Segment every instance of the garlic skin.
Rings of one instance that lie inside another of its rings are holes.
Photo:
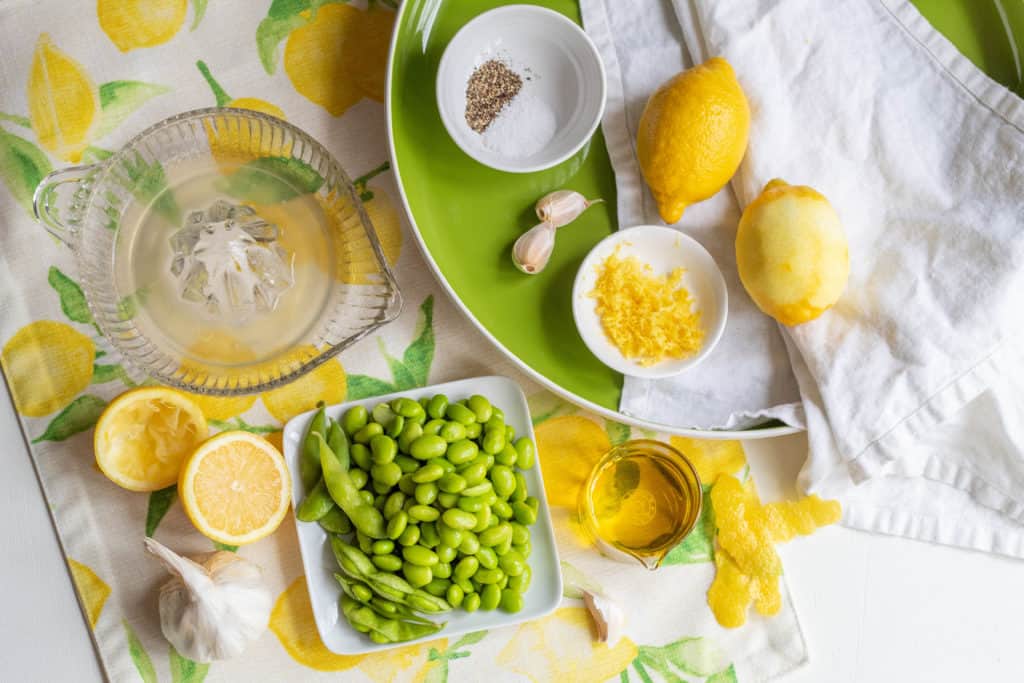
[[[231,552],[221,551],[198,556],[193,560],[178,555],[148,536],[145,540],[146,549],[160,560],[173,576],[160,588],[159,609],[163,634],[181,655],[201,663],[236,657],[244,651],[249,642],[259,637],[267,628],[274,598],[264,582],[261,567]]]
[[[512,249],[512,258],[515,265],[520,271],[530,275],[538,273],[547,265],[555,244],[555,226],[545,221],[532,228],[517,239]]]
[[[549,223],[556,228],[566,225],[574,220],[587,209],[594,204],[603,202],[602,199],[587,200],[581,193],[570,190],[557,190],[546,195],[537,202],[535,209],[538,217],[541,221]]]

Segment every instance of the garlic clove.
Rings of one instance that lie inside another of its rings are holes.
[[[264,582],[260,567],[234,553],[217,552],[190,559],[177,554],[151,538],[145,538],[146,549],[160,560],[173,576],[160,588],[159,607],[161,628],[166,638],[180,654],[199,663],[236,657],[266,630],[274,598]]]
[[[543,222],[532,228],[517,239],[512,249],[512,258],[515,265],[519,270],[527,274],[535,274],[541,271],[547,264],[553,251],[555,240],[555,227],[549,223]]]
[[[546,195],[538,201],[535,208],[538,217],[541,221],[549,223],[556,228],[566,225],[574,220],[591,206],[604,201],[601,199],[587,200],[584,195],[572,190],[557,190]]]
[[[583,596],[584,603],[594,622],[597,632],[599,641],[607,643],[609,647],[613,647],[621,637],[624,623],[624,618],[622,610],[615,602],[603,595],[584,591]]]

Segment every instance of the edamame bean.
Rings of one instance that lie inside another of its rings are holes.
[[[473,395],[467,401],[467,406],[475,415],[477,422],[485,423],[492,416],[493,410],[491,403],[487,398],[481,395]]]
[[[457,579],[468,580],[478,571],[480,565],[478,559],[472,556],[465,556],[456,565],[453,570],[453,574]]]
[[[410,455],[419,460],[427,460],[444,455],[448,446],[447,442],[439,436],[426,433],[413,441],[410,447]]]
[[[521,469],[526,470],[532,468],[535,462],[536,450],[535,444],[528,437],[522,437],[515,442],[515,449],[518,454],[517,466]]]
[[[388,496],[383,494],[378,494],[374,500],[374,507],[382,511],[385,503]]]
[[[398,539],[399,544],[405,547],[416,545],[420,541],[421,534],[419,526],[414,524],[409,524]]]
[[[510,519],[514,516],[510,505],[504,500],[496,500],[491,507],[495,515],[504,520]]]
[[[482,448],[484,452],[493,455],[498,453],[504,449],[506,445],[506,436],[504,432],[499,430],[493,430],[484,434],[482,441]]]
[[[371,506],[371,508],[374,504],[375,498],[372,492],[367,490],[359,490],[359,495],[364,505]]]
[[[466,488],[466,483],[464,478],[459,474],[452,472],[447,472],[438,480],[438,486],[441,491],[454,494],[459,492]]]
[[[384,555],[392,553],[394,549],[394,542],[389,539],[381,539],[373,542],[372,547],[372,553],[375,555]]]
[[[410,519],[422,522],[432,522],[440,517],[439,511],[434,508],[427,505],[417,504],[410,507],[408,511]]]
[[[516,591],[520,593],[524,593],[528,590],[532,576],[532,571],[527,563],[520,575],[511,576],[509,580],[508,588]]]
[[[492,406],[493,410],[492,411],[492,417],[497,416],[503,421],[505,420],[505,415],[502,409],[497,406]]]
[[[506,575],[501,578],[501,580],[496,584],[503,592],[507,586],[510,578]]]
[[[440,544],[440,539],[436,529],[436,525],[432,522],[428,522],[421,525],[420,529],[421,533],[421,543],[430,549]]]
[[[356,489],[360,489],[364,488],[369,480],[368,473],[364,470],[356,468],[349,471],[349,477]]]
[[[461,496],[457,503],[458,509],[471,513],[475,513],[482,509],[486,504],[485,499],[480,496]]]
[[[360,531],[357,530],[356,535],[356,539],[360,550],[368,555],[372,553],[372,539],[367,536]]]
[[[479,535],[480,544],[486,547],[493,547],[511,540],[512,529],[508,523],[501,523],[496,526],[488,528]]]
[[[524,502],[533,510],[536,515],[539,509],[539,501],[536,497],[528,496]]]
[[[448,420],[438,433],[447,443],[452,443],[466,438],[466,430],[465,426],[458,422]]]
[[[504,418],[497,416],[492,413],[492,417],[487,420],[484,425],[484,434],[493,431],[499,431],[504,432],[505,426]]]
[[[459,472],[460,476],[465,480],[467,487],[471,487],[481,482],[486,476],[487,472],[487,468],[483,462],[477,462],[476,463],[468,465]]]
[[[519,545],[529,542],[530,538],[529,530],[525,526],[518,522],[511,522],[510,525],[512,529],[512,543]]]
[[[496,463],[509,467],[515,466],[518,459],[518,454],[514,447],[507,443],[500,453],[495,455]]]
[[[378,569],[391,572],[397,571],[402,568],[402,560],[393,554],[383,554],[381,555],[372,555],[371,560]]]
[[[363,470],[369,470],[373,463],[371,453],[369,449],[365,444],[355,443],[350,446],[350,460]]]
[[[498,496],[502,498],[508,498],[516,487],[516,482],[514,473],[509,467],[502,465],[495,465],[488,474],[489,478],[493,485],[493,489]]]
[[[474,578],[474,579],[482,584],[494,584],[499,582],[504,576],[504,572],[497,568],[483,568],[478,570]]]
[[[474,459],[470,464],[472,465],[477,464],[483,464],[485,468],[489,471],[491,467],[495,464],[495,459],[493,455],[481,452]]]
[[[372,592],[366,585],[359,583],[353,583],[351,586],[351,590],[355,598],[365,603],[371,601],[374,597]]]
[[[457,466],[467,463],[475,459],[479,452],[479,448],[476,443],[467,439],[464,439],[450,444],[447,448],[446,459]]]
[[[510,589],[506,589],[501,592],[500,606],[503,611],[510,613],[515,613],[521,611],[523,607],[523,597],[519,592]]]
[[[496,553],[500,558],[511,550],[512,545],[511,541],[511,537],[509,536],[493,547]]]
[[[461,492],[462,496],[477,497],[475,496],[487,497],[493,490],[492,484],[488,480],[484,479],[480,483],[466,488]]]
[[[368,423],[368,412],[364,406],[353,406],[342,416],[341,427],[350,438]]]
[[[370,422],[354,434],[353,439],[356,443],[363,444],[368,444],[372,437],[383,433],[384,429],[382,425],[376,422]]]
[[[496,524],[496,518],[493,517],[489,506],[485,506],[474,514],[478,523],[471,530],[479,534],[489,528],[493,519]]]
[[[414,495],[416,501],[421,505],[431,505],[436,499],[438,495],[438,487],[432,482],[417,485]]]
[[[455,559],[457,552],[456,548],[443,543],[440,543],[435,550],[440,562],[450,562]]]
[[[471,580],[467,579],[461,579],[457,577],[453,576],[451,579],[454,585],[458,585],[464,592],[467,595],[476,591]]]
[[[383,434],[373,436],[370,440],[369,445],[371,451],[373,464],[384,464],[392,462],[395,458],[397,454],[397,444],[390,436]]]
[[[480,595],[480,608],[484,610],[493,610],[499,605],[501,597],[501,590],[495,584],[488,584],[482,588]]]
[[[481,547],[475,555],[481,566],[488,569],[494,569],[497,565],[497,556],[493,549],[486,547]]]
[[[510,550],[499,557],[499,566],[505,573],[511,577],[518,576],[522,574],[526,565],[526,560],[520,553]]]
[[[392,400],[391,409],[397,414],[404,417],[413,417],[424,411],[418,402],[410,398],[403,397]]]
[[[466,612],[472,613],[478,610],[481,605],[481,598],[479,594],[475,593],[469,593],[463,598],[462,607]]]
[[[443,579],[435,577],[423,589],[435,597],[442,597],[447,593],[447,588],[451,585],[450,581]]]
[[[473,423],[466,426],[466,437],[470,439],[477,439],[482,432],[482,425],[479,423]]]
[[[398,438],[398,447],[401,452],[407,453],[413,441],[423,435],[424,431],[422,426],[416,423],[407,423]]]
[[[510,550],[517,552],[523,556],[524,558],[528,558],[532,552],[532,544],[528,541],[522,544],[513,544]]]
[[[437,501],[441,506],[442,508],[447,509],[454,507],[456,505],[459,498],[458,494],[452,493],[442,492],[438,494]]]
[[[393,439],[397,439],[403,430],[406,422],[406,418],[400,415],[395,415],[386,426],[385,433],[386,435]]]
[[[403,475],[399,466],[393,462],[388,462],[383,464],[376,464],[372,466],[370,472],[372,479],[376,480],[391,486],[396,485]]]
[[[471,424],[477,421],[476,416],[472,410],[461,404],[455,403],[448,406],[445,413],[446,418],[460,423],[464,426]]]
[[[387,537],[392,540],[398,539],[406,530],[408,522],[408,515],[403,511],[399,511],[391,517],[387,525]]]
[[[424,566],[431,566],[437,564],[439,560],[437,554],[428,548],[421,545],[412,545],[404,548],[402,555],[405,560],[413,564]]]
[[[445,511],[442,517],[445,523],[454,529],[468,530],[473,528],[477,522],[476,517],[471,513],[458,509],[453,508]]]
[[[443,418],[449,402],[447,396],[441,394],[437,394],[430,398],[427,407],[427,414],[433,419],[439,419]]]
[[[516,488],[509,498],[510,503],[520,502],[525,500],[528,494],[525,478],[519,471],[515,472],[516,484]]]
[[[339,507],[335,506],[326,514],[317,521],[326,532],[337,534],[349,534],[353,529],[351,522],[347,516]]]
[[[403,474],[409,474],[420,468],[420,462],[415,459],[403,454],[400,454],[395,457],[394,461],[400,468]]]
[[[389,493],[393,487],[385,483],[375,480],[371,482],[371,486],[374,492],[374,493],[381,494]]]
[[[433,578],[431,570],[428,566],[418,565],[408,562],[404,562],[401,567],[403,575],[410,585],[416,588],[421,588],[427,585]]]
[[[442,419],[432,419],[424,424],[422,428],[424,435],[436,435],[440,432],[441,428],[445,425],[446,421]]]
[[[412,476],[413,481],[419,484],[437,481],[445,474],[443,467],[435,463],[429,463],[419,468]]]
[[[402,476],[398,483],[398,488],[408,496],[413,496],[415,492],[416,482],[412,481],[411,473],[407,473]]]
[[[445,594],[445,597],[448,603],[454,607],[459,607],[462,603],[465,595],[463,589],[459,586],[455,584],[451,584],[448,588]]]
[[[510,425],[506,425],[505,436],[506,442],[511,443],[514,441],[516,433],[514,428]]]
[[[449,579],[452,574],[452,569],[450,561],[439,561],[439,563],[432,568],[432,572],[435,578]]]
[[[464,537],[459,546],[459,552],[468,555],[476,555],[474,554],[480,550],[480,544],[478,538],[472,531],[464,530]]]
[[[437,522],[436,526],[441,544],[447,545],[454,548],[458,548],[461,543],[464,536],[462,530],[452,528],[442,520]]]
[[[534,523],[537,515],[535,510],[525,502],[514,502],[512,506],[515,520],[524,525],[528,526]]]

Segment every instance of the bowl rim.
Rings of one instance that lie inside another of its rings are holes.
[[[723,274],[715,259],[700,242],[681,230],[669,226],[648,224],[640,224],[621,229],[607,236],[591,248],[581,263],[575,275],[572,292],[572,306],[574,322],[579,333],[585,344],[598,360],[614,370],[628,376],[643,379],[661,379],[676,376],[698,365],[711,353],[723,335],[728,319],[728,290]],[[594,267],[598,254],[610,244],[624,241],[641,231],[657,232],[682,241],[690,248],[705,255],[712,267],[708,271],[708,275],[712,280],[712,286],[721,293],[718,308],[721,312],[718,323],[709,332],[701,349],[694,356],[674,362],[664,362],[647,367],[640,366],[626,358],[616,349],[609,344],[618,358],[608,356],[602,347],[598,347],[594,335],[585,331],[580,323],[581,316],[585,314],[582,308],[586,296],[582,291],[585,272]],[[668,366],[660,370],[656,369],[663,364]]]
[[[465,23],[448,42],[440,60],[435,81],[435,101],[442,124],[451,139],[461,151],[480,164],[500,171],[512,173],[530,173],[550,169],[572,157],[593,137],[604,116],[607,100],[607,80],[606,69],[600,53],[590,37],[578,24],[560,12],[536,5],[522,4],[505,5],[482,12]],[[455,132],[455,124],[442,102],[442,79],[451,73],[451,46],[471,33],[476,24],[497,14],[533,14],[542,16],[545,20],[567,27],[570,33],[576,36],[586,48],[586,52],[597,65],[600,77],[598,105],[586,131],[577,142],[573,143],[565,153],[546,161],[529,165],[517,163],[510,159],[500,162],[485,161],[478,156],[477,151],[463,146]]]
[[[324,176],[337,174],[339,189],[345,189],[352,199],[390,295],[388,304],[382,308],[382,316],[364,329],[340,342],[317,350],[316,354],[300,362],[290,370],[270,379],[262,379],[263,373],[252,374],[256,380],[244,386],[214,377],[206,385],[183,380],[176,371],[181,368],[181,363],[161,352],[163,367],[151,361],[154,351],[148,337],[136,329],[134,340],[126,342],[107,328],[110,318],[100,307],[90,286],[83,286],[86,302],[96,323],[113,348],[121,355],[129,369],[168,386],[195,394],[215,396],[234,396],[261,393],[287,384],[310,372],[400,315],[404,303],[398,283],[363,204],[341,162],[318,140],[294,124],[263,112],[233,107],[205,107],[177,113],[150,125],[126,141],[108,158],[86,167],[81,189],[85,193],[76,199],[81,203],[79,214],[70,220],[72,250],[75,255],[76,267],[80,270],[82,227],[97,190],[116,164],[123,161],[149,138],[170,126],[220,115],[260,121],[288,130],[325,161],[327,168]]]

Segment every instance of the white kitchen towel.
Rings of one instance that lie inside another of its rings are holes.
[[[698,366],[677,377],[659,380],[625,378],[620,405],[622,412],[676,427],[743,428],[774,418],[796,427],[805,425],[797,387],[777,325],[758,310],[744,292],[737,274],[733,246],[739,210],[728,188],[707,201],[689,208],[677,227],[699,241],[711,253],[722,270],[729,292],[729,310],[726,331],[713,353]],[[580,5],[585,28],[600,50],[607,72],[608,98],[602,127],[617,180],[619,226],[661,223],[653,201],[643,184],[634,151],[635,131],[647,97],[664,81],[690,65],[670,0],[581,0]]]
[[[975,68],[905,0],[674,0],[687,48],[697,62],[718,54],[730,60],[749,99],[753,115],[750,148],[732,186],[743,206],[773,177],[816,187],[835,204],[849,237],[852,273],[840,303],[814,322],[783,330],[805,408],[811,453],[801,477],[804,488],[844,501],[845,523],[854,527],[1024,557],[1024,355],[1020,349],[1024,319],[1020,298],[1024,283],[1024,102]]]

